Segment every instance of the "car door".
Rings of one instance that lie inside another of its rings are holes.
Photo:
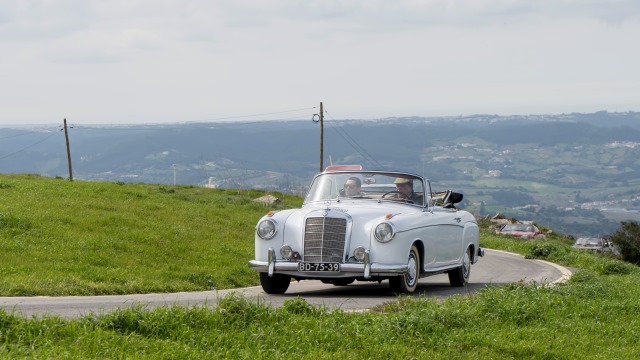
[[[430,225],[425,228],[425,233],[423,237],[425,240],[425,266],[426,270],[433,270],[459,262],[462,254],[463,228],[461,222],[461,217],[456,216],[456,209],[442,209],[438,208],[432,212],[425,212],[425,217],[428,217],[427,221]]]

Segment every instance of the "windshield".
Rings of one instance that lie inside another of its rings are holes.
[[[357,172],[341,172],[325,173],[316,177],[306,197],[305,202],[341,199],[378,199],[401,202],[423,206],[425,189],[423,180],[415,175],[400,173],[366,172],[359,171]]]
[[[602,246],[602,239],[596,238],[579,238],[576,242],[577,245],[587,245],[598,246]]]
[[[530,225],[516,224],[508,224],[503,227],[502,231],[514,231],[529,232],[533,232],[534,228]]]

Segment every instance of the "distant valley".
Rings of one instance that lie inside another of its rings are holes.
[[[463,207],[484,216],[499,213],[523,219],[534,220],[539,224],[574,236],[610,234],[618,228],[620,221],[640,219],[640,112],[617,113],[599,112],[591,114],[577,114],[514,116],[483,115],[424,118],[417,117],[370,120],[324,120],[324,164],[360,164],[369,169],[403,170],[423,174],[432,181],[434,189],[454,189],[464,193]],[[74,179],[149,183],[238,188],[255,188],[303,195],[311,179],[319,170],[319,124],[310,120],[274,121],[190,123],[164,125],[94,126],[75,124],[69,131]],[[33,127],[0,127],[0,173],[28,173],[52,176],[69,177],[64,135],[59,125]]]

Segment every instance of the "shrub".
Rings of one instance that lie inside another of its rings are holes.
[[[640,223],[633,221],[629,221],[627,222],[623,221],[620,228],[609,238],[615,245],[619,247],[620,254],[624,260],[636,264],[640,264]]]
[[[531,248],[530,253],[524,256],[528,259],[537,258],[546,258],[552,253],[557,251],[557,247],[551,243],[535,243]]]
[[[633,265],[618,261],[611,261],[604,264],[602,269],[602,273],[606,275],[623,274],[629,274],[633,272]]]

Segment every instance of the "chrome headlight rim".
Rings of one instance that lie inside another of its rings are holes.
[[[275,237],[278,231],[278,225],[276,221],[270,218],[261,220],[256,227],[256,233],[258,237],[264,240],[269,240]]]
[[[391,241],[395,237],[396,233],[396,229],[393,223],[385,221],[378,224],[374,229],[374,236],[378,242],[383,243],[387,243]]]

